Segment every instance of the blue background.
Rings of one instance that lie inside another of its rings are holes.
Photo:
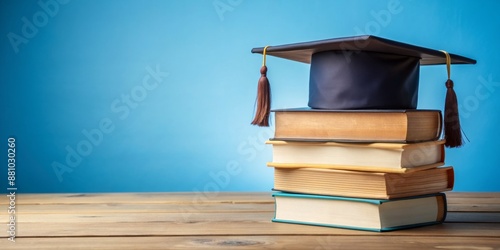
[[[365,34],[370,34],[416,45],[445,50],[476,59],[477,65],[460,65],[451,67],[459,100],[462,125],[470,141],[463,148],[447,150],[446,163],[455,167],[456,175],[455,191],[500,191],[499,131],[500,79],[498,54],[500,1],[402,1],[382,0],[378,1],[244,0],[141,1],[123,0],[78,0],[57,2],[50,0],[26,1],[1,0],[0,5],[1,105],[0,160],[4,165],[0,174],[3,193],[7,186],[7,139],[12,135],[16,138],[17,182],[18,192],[109,192],[132,191],[269,191],[273,185],[272,170],[264,164],[271,159],[271,147],[262,143],[273,134],[272,129],[249,126],[253,116],[256,87],[262,58],[257,54],[250,54],[250,48]],[[273,108],[303,107],[307,105],[309,65],[268,57],[269,76],[273,90]],[[445,66],[428,66],[421,69],[419,108],[442,109],[444,102],[446,73]],[[78,160],[70,152],[79,148],[85,155]],[[158,84],[149,71],[157,71]],[[84,133],[94,134],[93,143]],[[37,29],[27,29],[26,20]]]

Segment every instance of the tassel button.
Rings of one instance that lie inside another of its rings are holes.
[[[445,84],[446,86],[446,88],[450,89],[448,88],[453,88],[454,86],[454,84],[452,80],[448,79]]]

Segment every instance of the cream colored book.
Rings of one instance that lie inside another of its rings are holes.
[[[279,222],[310,225],[333,227],[351,229],[382,232],[435,224],[442,223],[446,217],[447,209],[446,197],[444,193],[387,200],[354,198],[346,197],[310,195],[278,192],[272,195],[275,197],[276,208],[274,222]]]
[[[388,172],[401,173],[433,168],[444,165],[444,140],[408,144],[398,143],[350,143],[328,142],[308,142],[286,141],[271,140],[266,142],[272,145],[273,149],[273,161],[266,165],[278,168],[326,168],[365,171],[378,172]]]

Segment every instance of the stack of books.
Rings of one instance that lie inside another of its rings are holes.
[[[294,109],[275,110],[275,136],[267,142],[273,146],[273,161],[267,165],[274,168],[274,196],[276,203],[276,212],[273,221],[374,231],[386,231],[442,223],[446,216],[446,197],[443,192],[452,190],[454,183],[454,172],[451,166],[444,167],[444,141],[439,139],[442,129],[442,116],[440,110],[358,110],[340,111],[300,108]]]

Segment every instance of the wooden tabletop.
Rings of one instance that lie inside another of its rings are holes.
[[[9,199],[4,196],[0,201],[0,219],[2,223],[0,249],[201,249],[406,249],[472,249],[477,250],[500,249],[500,193],[466,193],[448,192],[448,215],[445,224],[381,233],[270,222],[274,214],[274,203],[271,193],[122,193],[100,194],[19,194],[15,197],[16,227],[15,243],[8,240]]]

